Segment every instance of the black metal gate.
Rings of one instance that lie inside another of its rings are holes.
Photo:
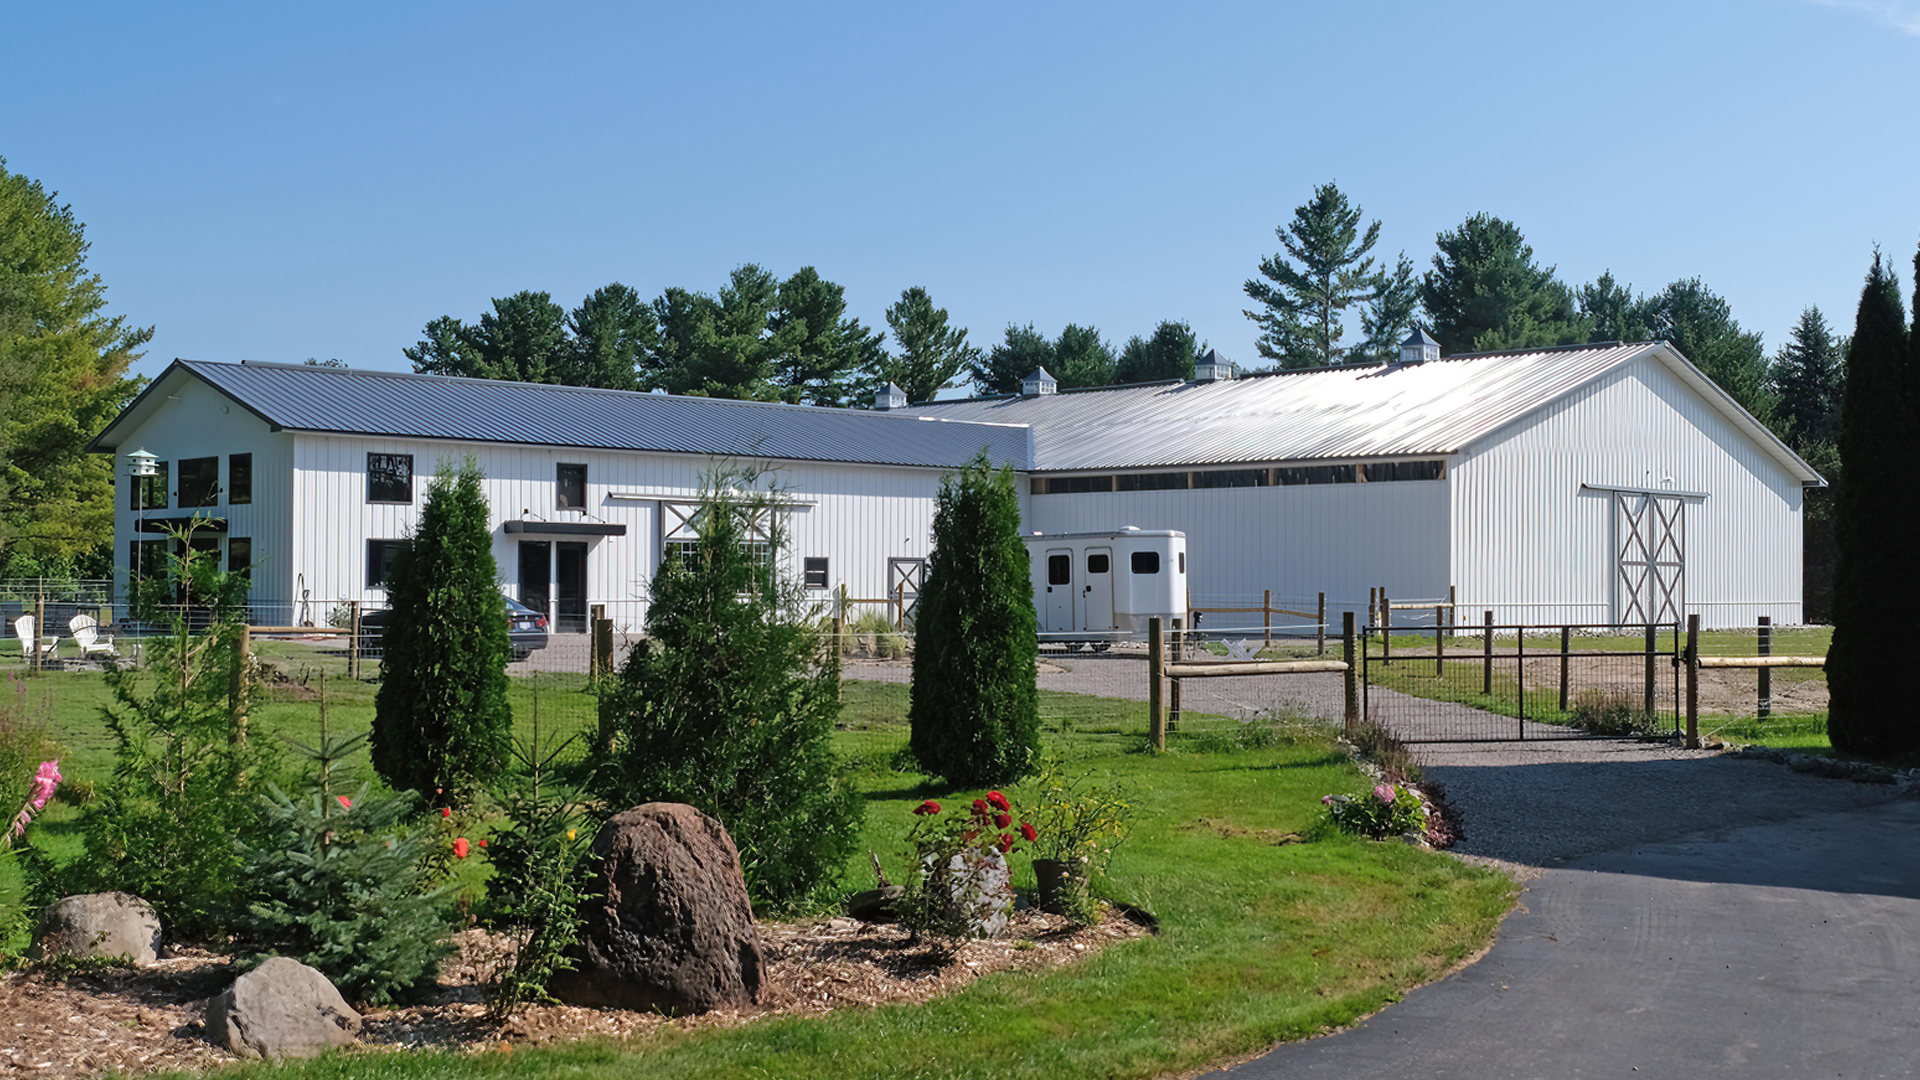
[[[1682,735],[1682,633],[1678,623],[1620,625],[1498,626],[1489,619],[1479,627],[1368,626],[1360,638],[1362,716],[1409,743],[1526,740],[1632,736],[1674,738]]]

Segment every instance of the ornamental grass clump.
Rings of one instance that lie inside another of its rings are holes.
[[[1324,795],[1321,801],[1326,806],[1329,820],[1344,832],[1373,839],[1383,839],[1411,834],[1417,837],[1425,833],[1427,810],[1420,796],[1409,786],[1382,782],[1365,794]]]
[[[1035,840],[1036,828],[1025,820],[1016,825],[1011,802],[1002,792],[994,791],[974,801],[965,813],[944,814],[940,803],[929,798],[912,810],[917,819],[906,837],[907,876],[898,906],[902,923],[916,939],[930,938],[949,951],[963,938],[996,936],[1004,930],[1014,899],[1007,856],[1019,850],[1018,842]]]

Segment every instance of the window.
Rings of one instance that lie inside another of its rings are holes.
[[[1063,554],[1055,554],[1048,557],[1048,585],[1066,585],[1071,583],[1071,559],[1069,555]]]
[[[1185,551],[1180,551],[1177,556],[1177,572],[1181,574],[1186,574],[1186,555]]]
[[[1131,570],[1134,575],[1148,575],[1159,574],[1161,567],[1160,553],[1156,551],[1136,551],[1131,554]]]
[[[398,555],[408,544],[407,540],[384,539],[368,539],[367,544],[367,587],[384,587]]]
[[[1186,489],[1189,485],[1187,472],[1175,472],[1174,473],[1122,474],[1115,477],[1116,491],[1136,491]]]
[[[562,509],[586,509],[586,483],[587,467],[583,464],[558,464],[557,472],[556,507]]]
[[[1110,572],[1110,555],[1104,551],[1097,553],[1089,553],[1087,557],[1087,574],[1106,574]]]
[[[1362,467],[1367,482],[1430,480],[1442,479],[1443,461],[1422,461],[1412,462],[1397,462],[1368,464]]]
[[[156,462],[157,475],[145,478],[131,477],[129,508],[136,511],[144,509],[166,509],[168,505],[169,479],[169,464],[165,461]]]
[[[1092,492],[1112,492],[1114,477],[1109,476],[1052,477],[1045,480],[1045,493],[1050,494],[1085,493]]]
[[[129,581],[146,580],[165,580],[168,572],[168,540],[138,540],[130,542],[128,566]]]
[[[804,558],[803,571],[803,584],[806,589],[827,589],[829,580],[828,574],[829,563],[827,558],[815,557]]]
[[[1223,470],[1195,472],[1192,477],[1192,487],[1197,488],[1234,488],[1268,486],[1270,482],[1270,470],[1263,468],[1257,469]]]
[[[1293,467],[1283,467],[1276,470],[1280,485],[1347,483],[1356,482],[1356,467],[1352,464]]]
[[[215,505],[218,500],[218,488],[219,460],[217,456],[182,459],[180,469],[179,506],[184,507],[203,507]]]
[[[251,581],[250,571],[252,563],[250,538],[233,537],[228,539],[228,560],[227,571]]]
[[[367,457],[367,479],[368,501],[372,503],[413,503],[413,455],[369,453]]]
[[[227,502],[231,505],[251,504],[251,453],[229,455]]]

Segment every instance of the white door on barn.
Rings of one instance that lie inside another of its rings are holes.
[[[1047,582],[1041,615],[1042,630],[1048,632],[1068,632],[1076,629],[1073,563],[1073,552],[1069,549],[1051,549],[1046,554]]]
[[[1684,502],[1682,497],[1647,492],[1615,491],[1615,622],[1628,625],[1680,623],[1685,617],[1685,555]]]
[[[1085,553],[1085,575],[1081,591],[1083,599],[1082,629],[1093,631],[1113,630],[1113,576],[1111,570],[1111,550],[1107,548],[1089,548]]]

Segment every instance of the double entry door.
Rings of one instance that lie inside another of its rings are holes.
[[[555,633],[585,633],[587,629],[587,544],[582,542],[520,541],[519,546],[519,588],[521,603],[546,615]]]
[[[1045,591],[1041,597],[1041,628],[1043,632],[1103,631],[1113,629],[1112,557],[1110,548],[1094,547],[1080,551],[1070,548],[1049,549],[1045,554],[1047,573]]]

